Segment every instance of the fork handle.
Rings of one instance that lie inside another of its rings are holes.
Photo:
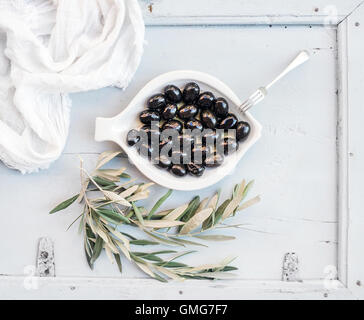
[[[304,50],[300,52],[292,62],[288,65],[284,71],[279,74],[276,78],[265,87],[265,89],[268,89],[274,84],[288,73],[300,65],[307,61],[310,57],[308,51]]]

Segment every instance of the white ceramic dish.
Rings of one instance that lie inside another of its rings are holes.
[[[112,141],[118,144],[128,155],[129,159],[146,177],[160,185],[170,189],[183,190],[195,190],[204,188],[212,185],[216,183],[231,172],[247,151],[260,138],[262,127],[249,113],[243,115],[238,111],[241,101],[228,86],[216,78],[208,74],[202,72],[181,70],[166,73],[156,77],[145,85],[122,112],[112,118],[96,118],[95,141]],[[165,170],[161,169],[154,165],[147,159],[139,155],[136,149],[127,145],[126,138],[128,131],[133,128],[138,128],[142,125],[139,119],[139,113],[145,109],[146,101],[152,95],[162,91],[165,86],[169,84],[175,84],[181,88],[187,83],[192,81],[197,82],[201,88],[201,91],[209,91],[213,92],[215,96],[222,96],[229,102],[230,112],[235,113],[239,120],[244,120],[249,122],[251,126],[251,132],[246,141],[240,143],[239,148],[234,154],[227,156],[221,166],[214,168],[207,168],[201,177],[196,177],[189,175],[182,177],[177,177]]]

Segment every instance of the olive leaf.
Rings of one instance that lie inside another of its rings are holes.
[[[133,194],[139,187],[138,185],[133,185],[135,186],[132,186],[127,189],[119,194],[119,196],[125,199],[126,198]]]
[[[144,227],[153,228],[168,228],[183,225],[184,223],[185,222],[171,220],[173,221],[167,220],[145,220],[144,223]]]
[[[110,262],[111,263],[113,264],[114,262],[113,254],[109,247],[104,244],[104,246],[103,247]]]
[[[118,246],[120,250],[125,256],[129,261],[131,261],[130,250],[128,249],[127,248],[124,244],[117,240],[115,240],[115,241]]]
[[[163,217],[167,215],[175,209],[168,209],[166,210],[161,211],[154,213],[155,218],[156,217]]]
[[[232,200],[228,199],[227,199],[219,206],[214,215],[215,218],[213,224],[211,219],[211,224],[206,227],[205,229],[207,229],[214,225],[218,224],[226,208]]]
[[[108,191],[103,191],[104,194],[106,198],[111,200],[116,203],[129,207],[131,206],[130,202],[129,202],[120,195],[114,192]],[[131,199],[130,201],[132,201]]]
[[[135,204],[136,203],[132,202],[132,207],[133,205],[134,212],[137,217],[137,220],[138,218],[140,224],[143,225],[144,225],[144,221],[141,213],[139,209]]]
[[[169,220],[171,221],[176,220],[184,213],[188,206],[188,204],[185,204],[173,210],[168,214],[161,219],[165,220]]]
[[[124,168],[116,169],[103,169],[95,170],[95,174],[100,177],[114,182],[118,182],[120,179],[120,174],[121,176],[126,169],[124,166]]]
[[[127,249],[130,250],[130,242],[128,238],[121,233],[115,229],[111,228],[112,227],[107,227],[110,232],[116,237],[121,240]]]
[[[234,240],[235,238],[234,236],[216,235],[195,235],[195,237],[201,239],[211,241],[223,241]]]
[[[231,201],[226,207],[222,215],[222,219],[225,219],[230,216],[239,205],[243,198],[245,193],[247,192],[244,192],[246,188],[245,187],[245,180],[243,180],[240,185],[237,186],[236,192],[235,192]]]
[[[59,211],[63,210],[68,207],[73,203],[76,201],[79,196],[79,194],[76,195],[64,201],[58,205],[48,213],[52,214]]]
[[[94,263],[100,255],[101,252],[103,247],[103,239],[100,237],[98,237],[97,236],[95,245],[93,249],[93,253],[91,257],[90,262],[91,264],[95,264]]]
[[[163,259],[154,254],[150,253],[138,252],[133,252],[133,254],[139,257],[143,257],[142,258],[147,260],[152,261],[162,262],[163,260]]]
[[[158,245],[159,243],[160,242],[156,242],[147,240],[132,240],[131,239],[130,244],[137,245],[141,245],[143,246],[148,245]]]
[[[197,228],[200,225],[210,216],[213,211],[213,209],[211,208],[206,208],[208,209],[204,209],[194,215],[181,229],[179,233],[182,234],[186,234]]]
[[[138,191],[142,192],[143,191],[147,190],[148,188],[154,185],[154,183],[152,182],[148,183],[146,183],[139,185]]]
[[[114,254],[114,258],[118,266],[118,268],[120,272],[121,274],[122,272],[122,265],[121,261],[120,254]]]
[[[259,202],[260,202],[261,199],[260,196],[257,196],[245,202],[239,207],[238,207],[237,211],[241,211]]]
[[[136,193],[127,199],[132,202],[132,201],[136,201],[146,199],[148,198],[150,194],[149,190],[145,190],[147,191],[144,191]]]
[[[166,194],[161,197],[155,204],[149,213],[147,217],[148,221],[158,209],[172,193],[172,189],[168,190]]]
[[[96,232],[99,236],[104,242],[108,243],[109,241],[108,235],[98,226],[96,226]]]
[[[179,275],[172,271],[162,267],[156,266],[156,270],[157,270],[161,273],[173,280],[182,281],[184,281],[184,278],[179,276]]]
[[[196,212],[200,211],[205,208],[207,204],[209,201],[209,197],[204,198],[201,202],[200,202],[198,207],[196,211]]]
[[[116,224],[126,223],[130,223],[129,219],[125,217],[121,214],[112,210],[99,208],[92,211],[94,212],[101,217],[110,222]]]
[[[200,198],[199,196],[195,196],[190,202],[187,208],[182,214],[180,217],[180,220],[185,222],[189,220],[195,213],[198,210],[200,202]]]
[[[95,181],[99,186],[108,187],[116,187],[117,185],[112,181],[108,179],[102,177],[96,176],[95,176],[92,178],[94,183]]]
[[[97,170],[99,169],[107,163],[117,156],[122,152],[120,151],[107,151],[100,154],[100,155],[95,169]]]

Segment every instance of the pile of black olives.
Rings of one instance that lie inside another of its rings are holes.
[[[131,129],[127,135],[127,142],[129,146],[135,146],[140,154],[149,158],[155,165],[168,170],[176,176],[184,176],[188,173],[198,177],[202,175],[206,168],[212,168],[221,165],[225,156],[237,150],[240,143],[247,139],[250,133],[250,126],[248,122],[238,120],[234,114],[229,112],[228,102],[222,97],[215,98],[214,94],[210,92],[200,92],[199,84],[192,82],[186,84],[182,91],[176,85],[167,85],[162,93],[155,94],[147,100],[147,109],[140,113],[139,118],[143,125],[138,129]]]

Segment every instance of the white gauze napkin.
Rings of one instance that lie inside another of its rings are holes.
[[[144,24],[139,5],[135,0],[0,0],[0,158],[8,167],[20,170],[24,174],[48,167],[50,163],[59,157],[64,147],[68,132],[71,101],[67,93],[97,89],[107,86],[114,85],[125,89],[139,65],[143,50],[144,34]]]

